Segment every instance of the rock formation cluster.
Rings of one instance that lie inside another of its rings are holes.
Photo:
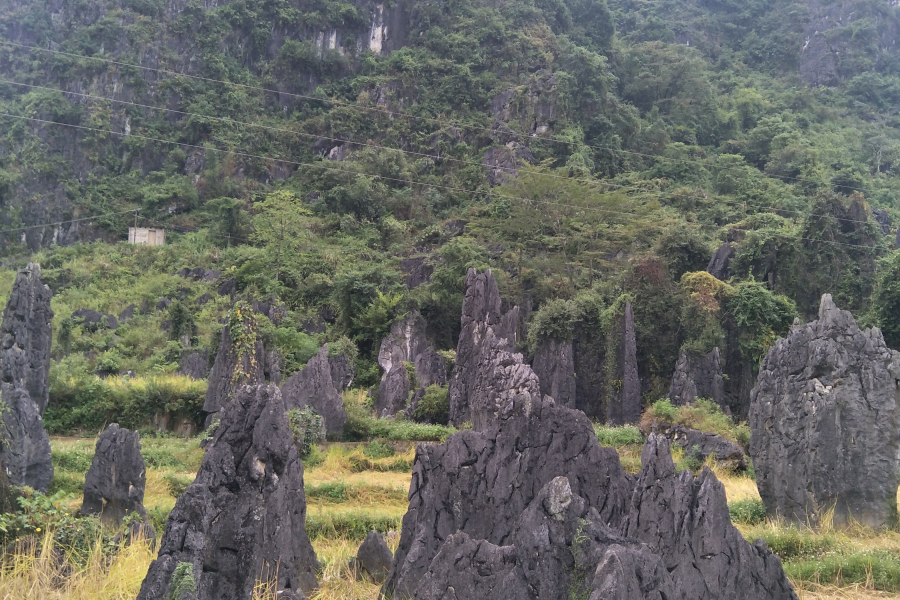
[[[339,374],[343,372],[343,361],[330,362],[328,354],[328,345],[324,344],[303,369],[289,377],[281,387],[281,393],[287,410],[309,406],[323,418],[327,435],[339,439],[343,434],[343,430],[348,418],[344,408],[341,393],[343,382],[335,383],[332,377],[335,365]]]
[[[756,472],[758,488],[768,513],[802,524],[816,524],[831,509],[837,526],[854,521],[875,527],[895,522],[897,509],[898,457],[900,450],[900,355],[886,346],[879,329],[860,330],[850,312],[840,310],[827,293],[821,299],[817,320],[795,328],[771,347],[760,368],[757,385],[751,393],[750,422],[752,433],[750,450]]]
[[[418,312],[412,312],[403,319],[393,324],[389,335],[384,338],[379,349],[378,362],[383,370],[383,374],[378,390],[376,404],[376,412],[382,416],[391,416],[407,408],[411,400],[417,401],[409,395],[421,397],[427,387],[432,384],[445,385],[447,381],[445,361],[427,342],[425,334],[425,322]],[[413,368],[408,370],[407,364]]]
[[[303,466],[293,439],[281,394],[275,385],[242,386],[221,411],[220,422],[207,449],[196,479],[178,499],[168,519],[157,559],[151,565],[138,596],[138,600],[157,600],[165,597],[177,565],[186,562],[192,565],[196,586],[194,593],[197,600],[250,598],[257,580],[274,582],[279,598],[299,600],[317,586],[315,572],[319,565],[305,530],[306,505],[303,480]]]
[[[115,423],[110,425],[102,432],[97,441],[91,466],[85,477],[83,504],[81,510],[82,515],[99,515],[102,523],[116,528],[128,514],[137,513],[146,522],[147,516],[143,503],[146,481],[146,470],[138,433],[121,428]]]
[[[52,338],[51,325],[53,314],[50,304],[52,294],[49,288],[42,283],[40,266],[32,263],[18,273],[0,325],[0,398],[7,408],[2,414],[3,427],[0,451],[0,463],[8,475],[11,485],[26,485],[41,491],[47,491],[53,476],[49,438],[43,426],[42,415],[49,401],[49,377],[51,342]]]

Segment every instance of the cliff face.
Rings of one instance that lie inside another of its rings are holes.
[[[150,203],[154,218],[176,215],[197,208],[205,183],[201,171],[219,158],[201,147],[213,129],[212,123],[195,123],[174,136],[165,130],[186,118],[181,114],[136,106],[156,106],[215,115],[226,114],[221,108],[189,106],[189,98],[203,82],[185,79],[176,84],[170,75],[152,69],[230,81],[248,81],[247,74],[274,94],[207,82],[233,94],[234,102],[248,102],[287,112],[303,101],[290,94],[309,94],[326,78],[356,71],[364,54],[385,55],[403,46],[408,18],[404,1],[387,4],[371,0],[328,3],[328,10],[315,10],[300,0],[279,3],[268,0],[198,1],[176,0],[116,0],[110,3],[69,1],[5,0],[0,2],[0,38],[15,45],[3,45],[0,54],[0,77],[46,88],[11,86],[12,93],[33,95],[31,117],[80,127],[67,127],[10,119],[11,135],[0,142],[0,229],[23,228],[0,236],[0,250],[16,243],[34,250],[53,244],[65,245],[96,239],[118,239],[130,222],[128,213],[96,220],[85,218],[108,212],[112,201],[130,200],[135,208]],[[285,163],[234,166],[230,174],[236,181],[284,179],[294,170]],[[128,137],[152,122],[160,137],[198,146],[193,149]],[[146,66],[146,70],[51,53],[46,49]],[[115,190],[103,188],[110,178],[130,174]],[[114,102],[100,101],[85,96],[109,97]]]

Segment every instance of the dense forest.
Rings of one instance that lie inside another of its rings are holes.
[[[900,185],[892,179],[900,164],[900,9],[886,0],[776,2],[772,0],[571,0],[346,2],[338,0],[0,0],[0,244],[7,292],[15,269],[33,260],[54,292],[54,360],[46,422],[50,431],[96,430],[113,419],[134,428],[162,409],[201,421],[204,388],[167,379],[186,352],[204,352],[211,364],[236,298],[264,304],[270,318],[259,320],[259,336],[283,354],[287,375],[301,368],[325,342],[355,361],[355,388],[378,383],[377,349],[393,322],[416,310],[426,319],[429,342],[453,360],[467,268],[493,268],[505,304],[519,306],[518,347],[530,357],[543,341],[563,339],[598,349],[599,363],[578,365],[578,370],[604,372],[603,350],[611,345],[626,301],[634,306],[641,391],[647,404],[666,396],[679,353],[722,350],[728,405],[740,417],[765,350],[795,322],[811,319],[824,292],[866,324],[880,326],[889,345],[900,350],[900,252],[896,251]],[[127,245],[128,226],[166,228],[165,247]],[[127,393],[101,376],[129,371],[146,383]],[[705,271],[717,249],[729,259],[713,275]],[[109,315],[93,323],[80,308]]]

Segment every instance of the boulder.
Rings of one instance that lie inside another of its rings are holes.
[[[31,262],[27,267],[18,271],[0,326],[0,381],[25,390],[36,405],[38,414],[42,415],[49,401],[49,377],[52,334],[51,323],[54,314],[50,306],[52,294],[49,288],[42,283],[40,266]]]
[[[208,362],[208,349],[193,351],[183,351],[179,359],[179,373],[186,375],[193,379],[198,380],[206,379],[209,371]]]
[[[681,447],[688,454],[703,462],[711,455],[722,466],[734,471],[746,470],[747,464],[747,457],[742,447],[718,435],[676,425],[665,427],[662,433],[673,443]]]
[[[206,450],[197,478],[178,499],[167,521],[157,559],[151,564],[137,600],[157,600],[165,597],[177,565],[185,561],[193,566],[196,600],[212,600],[250,598],[257,580],[272,581],[279,598],[298,600],[317,587],[316,574],[317,560],[305,530],[306,505],[303,481],[303,466],[293,439],[281,394],[274,385],[242,386],[233,399],[223,407],[220,422]]]
[[[237,283],[235,279],[231,278],[227,278],[218,285],[217,290],[218,295],[223,296],[233,296],[237,291]]]
[[[338,439],[342,437],[344,427],[347,421],[347,414],[344,408],[342,397],[332,379],[327,345],[326,343],[302,370],[290,376],[281,387],[281,393],[287,410],[309,406],[324,419],[326,431],[329,437]]]
[[[404,319],[393,324],[389,335],[384,338],[379,349],[378,362],[383,372],[377,395],[376,411],[379,415],[390,416],[407,408],[410,398],[410,393],[433,384],[442,385],[446,383],[446,369],[442,358],[428,344],[425,334],[425,322],[418,312],[413,311]],[[414,381],[411,380],[407,363],[413,367]]]
[[[720,357],[718,347],[714,349],[704,356],[685,350],[682,351],[677,362],[670,386],[668,397],[673,404],[678,405],[688,404],[699,398],[708,398],[715,401],[721,408],[725,409],[725,388]]]
[[[73,320],[81,323],[84,329],[91,332],[95,332],[104,329],[116,330],[118,326],[118,320],[114,315],[100,312],[89,309],[82,308],[75,310],[72,314]]]
[[[736,251],[730,243],[726,242],[717,249],[707,266],[706,271],[718,279],[724,281],[731,277],[730,268],[730,261]]]
[[[341,353],[337,355],[328,357],[330,367],[332,382],[338,392],[342,394],[345,391],[349,389],[355,376],[355,369],[346,354]]]
[[[531,366],[540,381],[540,389],[542,394],[551,396],[558,404],[575,409],[576,391],[576,383],[573,342],[554,339],[540,340]]]
[[[400,543],[382,592],[387,599],[443,600],[451,587],[459,598],[554,600],[575,595],[596,599],[704,599],[737,598],[797,600],[777,558],[760,543],[749,545],[731,524],[723,486],[707,468],[696,479],[687,472],[676,474],[666,438],[652,433],[644,447],[641,472],[634,478],[625,473],[614,450],[599,446],[590,421],[581,412],[556,405],[548,399],[520,404],[507,415],[501,415],[482,431],[464,431],[451,436],[444,444],[418,447],[409,494],[410,504],[402,523]]]
[[[421,285],[429,283],[434,270],[434,265],[430,264],[428,256],[421,256],[404,259],[400,261],[400,268],[404,276],[404,281],[408,289],[413,289]]]
[[[610,400],[607,416],[607,422],[613,425],[635,424],[640,420],[642,399],[640,381],[638,375],[636,352],[636,340],[633,309],[630,302],[626,302],[624,311],[623,324],[623,335],[621,347],[618,357],[618,372],[620,376],[621,385],[618,392]]]
[[[207,292],[199,296],[196,300],[196,304],[201,306],[207,304],[211,299],[211,294]]]
[[[118,321],[123,323],[132,318],[136,309],[136,304],[131,304],[122,310],[118,317]]]
[[[515,352],[518,308],[514,307],[505,313],[501,312],[501,300],[497,284],[490,270],[478,274],[475,269],[469,269],[466,279],[466,294],[462,306],[461,328],[454,367],[449,386],[450,422],[456,427],[470,420],[478,429],[495,414],[501,405],[516,396],[540,398],[540,383],[531,368],[525,365],[521,354]],[[494,391],[502,391],[503,397],[495,395]]]
[[[44,492],[49,488],[54,472],[48,435],[44,427],[39,409],[28,390],[3,382],[0,386],[0,399],[8,408],[2,412],[3,430],[3,443],[0,447],[0,464],[7,473],[10,483],[15,486],[28,486],[36,490]]]
[[[770,348],[760,368],[756,387],[751,392],[750,421],[752,433],[750,451],[756,472],[758,488],[768,514],[802,524],[817,524],[823,515],[833,508],[834,525],[844,525],[854,521],[873,527],[894,524],[897,515],[898,457],[900,450],[900,407],[897,388],[900,383],[900,354],[887,347],[878,328],[860,330],[851,314],[836,307],[827,293],[821,299],[817,320],[794,328]]]
[[[393,556],[381,534],[373,530],[367,536],[359,548],[356,557],[351,563],[356,569],[358,579],[367,577],[376,583],[383,583],[391,567]]]
[[[83,504],[80,511],[82,515],[99,515],[102,523],[107,526],[118,527],[127,515],[137,513],[146,522],[147,516],[143,503],[146,480],[146,471],[138,433],[119,428],[114,422],[106,428],[98,438],[91,466],[85,477]]]

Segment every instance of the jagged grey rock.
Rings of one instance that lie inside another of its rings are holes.
[[[352,564],[356,567],[358,576],[367,576],[376,583],[383,583],[391,567],[393,555],[384,540],[381,534],[373,530],[367,536],[359,548],[355,559]]]
[[[624,310],[623,325],[623,335],[620,354],[618,358],[620,363],[621,383],[619,391],[610,401],[607,419],[609,423],[614,425],[635,424],[641,419],[641,390],[637,364],[635,327],[633,310],[630,302],[626,302]]]
[[[428,344],[425,334],[426,325],[419,313],[414,311],[405,318],[393,324],[390,333],[382,341],[379,351],[378,360],[383,372],[377,395],[376,412],[380,415],[390,416],[407,408],[411,393],[434,383],[440,385],[446,384],[446,368],[434,368],[438,364],[443,364],[443,360]],[[407,364],[411,362],[415,376],[415,382],[410,380]]]
[[[0,386],[0,399],[8,408],[2,412],[3,432],[3,442],[0,448],[0,464],[7,474],[11,484],[17,486],[28,486],[36,490],[44,492],[49,488],[54,472],[48,434],[44,428],[41,415],[29,392],[25,389],[3,382]]]
[[[349,389],[355,376],[355,369],[346,354],[340,354],[328,357],[330,367],[332,382],[338,392],[341,393]]]
[[[413,289],[419,286],[430,282],[430,278],[434,271],[434,266],[430,264],[428,255],[404,259],[400,261],[400,269],[405,276],[404,281],[408,289]]]
[[[198,380],[206,379],[209,371],[208,364],[208,350],[204,349],[195,351],[184,351],[179,360],[179,372],[193,379]]]
[[[718,279],[724,281],[730,277],[730,261],[736,251],[730,243],[726,242],[719,247],[716,251],[708,264],[706,271]]]
[[[439,600],[452,588],[458,598],[517,600],[555,600],[572,592],[596,600],[606,599],[709,600],[728,598],[797,600],[777,558],[760,543],[749,545],[731,524],[723,487],[707,468],[695,480],[688,471],[676,474],[666,438],[652,433],[644,447],[642,471],[635,478],[625,474],[614,450],[600,447],[589,421],[582,413],[542,400],[500,417],[485,430],[459,432],[440,445],[418,448],[411,481],[409,510],[404,517],[400,543],[382,593],[388,599]]]
[[[280,350],[276,349],[266,350],[265,355],[264,376],[266,381],[279,386],[282,382],[282,372],[284,368],[284,358]]]
[[[898,457],[900,450],[900,404],[897,397],[900,380],[900,354],[887,347],[878,328],[860,330],[851,314],[836,307],[829,293],[821,298],[817,320],[795,328],[771,347],[760,368],[757,385],[751,392],[750,423],[752,432],[750,449],[757,478],[757,485],[769,515],[777,515],[801,524],[816,523],[832,506],[834,523],[841,526],[853,520],[874,527],[895,523],[897,511]]]
[[[196,600],[250,598],[257,580],[274,580],[280,598],[300,599],[316,587],[317,560],[305,530],[306,505],[303,481],[303,468],[289,425],[284,404],[276,385],[242,386],[222,411],[220,422],[206,451],[196,479],[178,499],[168,519],[157,559],[151,564],[137,600],[157,600],[165,596],[178,562],[191,562],[196,580]]]
[[[872,213],[875,220],[882,229],[882,233],[886,236],[890,235],[892,228],[892,219],[886,210],[880,209],[872,209]]]
[[[114,330],[118,328],[118,320],[114,315],[100,312],[89,309],[82,308],[75,310],[72,314],[72,318],[81,323],[85,330],[95,332],[104,329]]]
[[[744,470],[747,466],[747,457],[742,447],[718,435],[676,425],[666,427],[662,433],[673,443],[681,447],[687,455],[692,455],[703,463],[711,454],[720,465],[731,470]]]
[[[287,379],[280,390],[287,410],[309,406],[324,419],[327,434],[333,438],[341,438],[347,419],[347,414],[344,408],[342,397],[332,379],[327,343],[320,348],[316,356],[309,360],[304,368]]]
[[[32,262],[26,267],[19,270],[0,325],[0,381],[26,390],[37,407],[37,412],[42,415],[49,401],[49,377],[52,334],[51,323],[54,314],[50,306],[52,294],[48,286],[42,283],[40,266]]]
[[[127,515],[137,512],[145,522],[148,516],[142,503],[146,484],[146,471],[138,433],[123,429],[114,423],[106,428],[98,438],[91,466],[85,477],[83,503],[81,509],[81,515],[99,515],[102,523],[109,526],[118,527]]]
[[[539,342],[532,364],[532,368],[540,381],[541,394],[552,396],[555,401],[561,405],[575,408],[576,394],[576,379],[573,346],[572,342],[554,339],[550,339]]]
[[[208,387],[204,403],[203,410],[210,415],[219,411],[230,399],[235,385],[247,384],[251,385],[260,384],[265,381],[265,374],[266,354],[262,342],[257,338],[252,352],[245,352],[239,355],[237,350],[233,346],[229,325],[222,328],[221,338],[215,360],[209,375]],[[236,379],[235,374],[238,367],[244,375]]]
[[[709,353],[703,356],[683,349],[676,364],[670,387],[668,397],[673,404],[678,405],[688,404],[699,398],[708,398],[714,400],[721,408],[725,409],[725,389],[719,349],[714,347]]]
[[[475,269],[469,269],[466,279],[466,293],[462,307],[461,330],[453,372],[449,384],[450,423],[458,426],[469,420],[479,430],[510,400],[518,396],[540,399],[540,383],[531,368],[525,365],[521,355],[515,352],[518,307],[514,307],[505,313],[501,312],[501,300],[498,286],[489,268],[479,275]]]

